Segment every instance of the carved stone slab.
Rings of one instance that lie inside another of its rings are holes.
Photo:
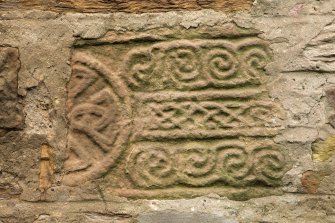
[[[269,98],[266,89],[267,75],[264,68],[271,59],[271,54],[266,42],[252,34],[235,35],[227,37],[219,33],[211,38],[199,32],[185,38],[175,35],[128,34],[98,41],[94,44],[81,42],[75,50],[72,57],[72,76],[68,86],[68,116],[70,127],[68,136],[69,154],[64,166],[66,172],[64,184],[75,186],[104,176],[106,186],[109,193],[117,195],[135,197],[193,196],[212,192],[223,194],[230,188],[254,188],[261,190],[279,186],[286,169],[285,158],[281,148],[273,142],[272,137],[278,133],[285,119],[285,115],[280,105]]]
[[[10,129],[21,128],[23,124],[23,117],[22,112],[18,103],[18,93],[17,95],[18,87],[18,72],[20,68],[19,54],[18,49],[10,47],[0,47],[0,109],[0,129]]]

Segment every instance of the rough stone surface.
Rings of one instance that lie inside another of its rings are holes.
[[[1,104],[0,113],[0,129],[13,129],[22,127],[24,121],[18,100],[18,72],[20,68],[19,53],[18,48],[6,47],[0,47],[0,56],[1,60],[0,65],[0,100]]]
[[[14,2],[10,0],[4,0],[0,2],[0,10],[6,10],[15,8],[30,9],[37,9],[50,10],[64,12],[72,11],[83,12],[133,12],[137,13],[142,12],[158,12],[176,10],[189,10],[212,9],[223,11],[236,11],[250,8],[253,0],[119,0],[115,1],[109,0],[101,1],[103,0],[78,0],[80,1],[72,0],[20,0]]]
[[[253,2],[248,10],[227,13],[223,10],[175,11],[135,14],[113,12],[103,13],[64,13],[24,8],[2,7],[0,19],[0,222],[115,222],[120,223],[187,222],[335,222],[334,86],[335,82],[334,43],[335,6],[333,0],[274,1],[258,0]]]

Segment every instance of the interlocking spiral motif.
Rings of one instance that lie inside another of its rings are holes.
[[[136,153],[131,154],[130,160],[133,162],[129,162],[129,169],[128,173],[129,173],[132,179],[137,179],[135,183],[143,187],[149,187],[153,186],[160,187],[165,187],[170,185],[174,183],[174,176],[175,172],[171,155],[167,149],[159,148],[147,148]],[[133,171],[140,167],[137,171]]]
[[[130,84],[133,86],[137,87],[149,84],[153,79],[155,77],[153,76],[156,71],[156,63],[153,57],[150,52],[143,49],[144,50],[138,50],[135,52],[130,54],[126,61],[126,68],[125,72],[129,74],[131,78],[129,80]]]
[[[243,52],[243,56],[242,57],[243,59],[246,63],[249,76],[253,77],[257,77],[260,72],[264,69],[268,62],[269,55],[265,50],[260,47],[259,48],[255,48],[247,49],[247,50]]]
[[[205,186],[216,182],[220,182],[227,185],[242,186],[250,185],[256,182],[261,182],[267,186],[277,185],[284,173],[284,156],[275,145],[243,145],[240,143],[231,143],[207,148],[200,145],[194,146],[180,146],[177,148],[160,147],[136,146],[133,150],[127,162],[127,170],[132,181],[138,186],[142,188],[152,188],[167,187],[176,184],[184,184],[192,186]]]
[[[177,82],[185,82],[185,83],[193,81],[197,79],[201,75],[200,72],[199,68],[200,64],[198,58],[197,59],[196,49],[195,49],[191,47],[179,47],[177,48],[169,49],[167,52],[166,59],[165,57],[166,69],[167,69],[172,72],[172,78]]]
[[[254,165],[255,167],[253,171],[256,176],[263,181],[270,185],[273,185],[278,184],[278,180],[280,180],[282,176],[282,172],[284,164],[284,157],[282,153],[281,154],[279,150],[274,149],[270,147],[260,147],[253,151],[253,156],[255,157],[254,161]]]
[[[252,168],[252,166],[249,161],[251,157],[248,154],[242,146],[238,145],[233,145],[235,146],[223,146],[218,148],[219,153],[220,167],[221,171],[222,169],[222,175],[221,175],[228,183],[232,185],[236,185],[243,184],[243,179],[248,176],[249,173]]]
[[[236,73],[238,69],[239,64],[237,59],[233,52],[229,52],[227,49],[223,49],[217,48],[219,49],[213,49],[208,52],[207,58],[208,70],[210,74],[213,78],[218,80],[222,80],[230,78],[234,75],[236,75]]]
[[[175,167],[177,171],[177,177],[180,181],[193,186],[200,186],[208,184],[214,182],[218,179],[218,175],[213,172],[216,167],[217,160],[215,154],[212,150],[209,150],[199,147],[197,148],[191,148],[183,150],[179,152],[175,155]]]
[[[263,70],[268,61],[269,53],[264,46],[265,44],[259,41],[239,42],[234,43],[225,41],[212,41],[198,40],[190,41],[182,40],[163,43],[158,43],[146,48],[137,49],[130,52],[127,56],[124,70],[125,78],[133,90],[138,91],[154,91],[166,89],[177,89],[181,90],[198,89],[211,86],[220,87],[226,87],[246,85],[260,85],[265,77]]]

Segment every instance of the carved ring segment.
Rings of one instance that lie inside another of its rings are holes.
[[[69,91],[68,108],[69,112],[68,116],[70,123],[70,130],[68,140],[68,144],[70,151],[69,157],[65,163],[65,169],[67,173],[64,178],[64,182],[69,185],[75,185],[97,177],[101,175],[115,164],[122,152],[123,146],[128,140],[130,132],[130,125],[129,121],[131,116],[130,99],[128,92],[119,77],[114,74],[104,65],[93,58],[81,53],[77,53],[72,57],[73,69],[73,75],[68,87]]]

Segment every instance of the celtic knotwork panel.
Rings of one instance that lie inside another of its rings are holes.
[[[187,30],[176,34],[134,34],[128,33],[108,36],[98,40],[80,40],[72,57],[72,75],[68,84],[67,116],[69,125],[68,138],[68,155],[64,163],[64,184],[72,186],[100,178],[99,182],[107,193],[130,197],[171,197],[202,195],[214,191],[226,196],[232,189],[241,190],[247,188],[268,191],[280,186],[281,179],[287,170],[283,149],[276,145],[273,139],[285,126],[286,116],[280,104],[269,95],[266,83],[269,77],[266,72],[267,65],[271,60],[271,53],[267,43],[254,35],[237,35],[238,31],[228,38],[211,31],[203,36]]]
[[[272,144],[263,143],[255,144],[246,144],[239,142],[223,142],[210,146],[200,143],[195,143],[180,145],[148,145],[144,144],[136,145],[133,149],[127,161],[127,171],[131,180],[138,186],[144,188],[160,188],[169,187],[172,185],[181,184],[193,186],[203,186],[215,183],[219,183],[223,185],[244,186],[260,182],[265,185],[269,186],[277,185],[284,173],[284,158],[278,147]]]
[[[146,104],[148,111],[143,112],[146,114],[150,114],[146,128],[150,130],[170,130],[177,129],[192,130],[203,129],[208,130],[247,127],[272,127],[279,126],[284,117],[280,107],[274,103],[261,101],[253,101],[244,103],[239,101],[235,102],[224,102],[206,101],[196,102],[189,101],[185,102],[171,102],[159,103],[153,102]]]

